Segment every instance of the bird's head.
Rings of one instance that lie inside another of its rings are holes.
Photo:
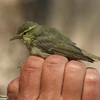
[[[17,34],[9,40],[11,41],[17,39],[19,39],[26,44],[28,42],[30,42],[30,40],[34,35],[32,34],[35,34],[31,31],[39,24],[32,22],[28,21],[26,22],[19,27],[18,30]]]

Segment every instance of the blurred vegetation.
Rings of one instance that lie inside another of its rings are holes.
[[[9,42],[9,39],[16,34],[18,26],[19,26],[25,21],[34,21],[39,23],[40,24],[46,25],[57,28],[59,30],[63,33],[67,34],[71,39],[72,40],[78,44],[78,46],[88,51],[97,55],[100,55],[100,29],[100,1],[98,0],[62,0],[14,0],[0,0],[0,47],[1,45],[0,52],[0,94],[6,94],[7,86],[10,81],[15,78],[19,76],[20,69],[17,69],[18,66],[26,60],[29,55],[27,49],[21,42],[17,40],[18,41]],[[87,66],[90,66],[97,67],[98,71],[100,68],[100,62],[99,62],[95,64],[86,63]]]

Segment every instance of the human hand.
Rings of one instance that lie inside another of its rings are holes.
[[[51,56],[50,56],[45,60],[42,58],[34,56],[30,56],[24,64],[21,70],[21,75],[17,78],[12,81],[8,86],[8,93],[7,91],[8,96],[8,100],[100,100],[100,76],[99,72],[95,69],[91,68],[86,69],[85,65],[82,63],[78,61],[74,61],[74,60],[68,62],[68,60],[64,57],[57,55],[53,55]]]

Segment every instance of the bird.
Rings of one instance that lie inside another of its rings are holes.
[[[49,56],[52,55],[60,55],[65,57],[68,58],[69,62],[71,60],[80,60],[87,61],[92,63],[96,61],[99,61],[100,59],[100,57],[94,55],[84,50],[79,48],[67,35],[63,34],[58,30],[55,28],[54,28],[47,26],[40,25],[35,22],[29,21],[27,21],[21,25],[18,29],[18,31],[16,35],[9,40],[11,41],[17,39],[21,40],[27,47],[29,51],[30,55],[40,56],[41,57],[45,59]]]

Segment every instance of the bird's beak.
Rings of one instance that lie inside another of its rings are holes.
[[[17,39],[21,39],[23,37],[19,36],[15,36],[11,38],[10,41]]]

